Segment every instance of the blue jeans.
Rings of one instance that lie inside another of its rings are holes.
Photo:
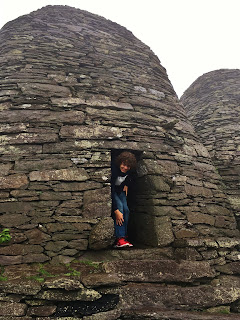
[[[129,216],[129,209],[127,203],[126,193],[123,190],[120,194],[114,193],[113,194],[114,199],[117,205],[117,210],[118,208],[120,212],[123,213],[123,217],[124,221],[122,225],[121,226],[116,224],[116,220],[115,213],[113,213],[114,224],[115,230],[115,236],[118,238],[123,238],[127,236],[127,231]]]

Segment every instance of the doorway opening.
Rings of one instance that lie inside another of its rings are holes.
[[[136,207],[137,209],[136,200],[137,192],[138,188],[137,187],[138,181],[137,168],[130,170],[131,180],[128,186],[127,199],[127,204],[130,212],[128,226],[128,240],[134,244],[134,246],[139,245],[136,241],[135,233],[136,233],[134,226],[134,218],[133,218],[136,214]],[[116,166],[115,161],[116,163],[116,158],[123,152],[125,151],[130,152],[135,155],[137,162],[138,163],[142,158],[142,154],[143,152],[138,150],[118,149],[112,149],[111,152],[111,167],[113,172],[113,167]],[[114,217],[113,206],[112,208],[112,214]]]

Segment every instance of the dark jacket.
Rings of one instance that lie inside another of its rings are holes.
[[[115,165],[112,166],[111,186],[112,204],[112,208],[114,212],[117,208],[114,198],[114,193],[120,194],[123,190],[124,186],[129,186],[129,185],[131,181],[131,174],[130,170],[126,173],[122,173],[120,169]]]

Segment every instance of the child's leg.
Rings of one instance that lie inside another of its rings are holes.
[[[123,207],[123,211],[124,225],[125,233],[124,237],[128,236],[127,235],[128,224],[129,218],[129,209],[127,203],[127,198],[125,192],[121,192],[121,194],[119,196],[120,199]]]
[[[121,226],[116,223],[116,218],[114,212],[113,215],[114,220],[115,234],[116,238],[124,238],[126,234],[124,211],[124,208],[122,200],[118,194],[114,193],[114,199],[120,212],[123,213],[124,222],[123,223]]]

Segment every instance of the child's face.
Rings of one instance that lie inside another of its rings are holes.
[[[130,170],[130,166],[129,165],[124,163],[123,161],[120,166],[120,171],[123,173],[125,173]]]

